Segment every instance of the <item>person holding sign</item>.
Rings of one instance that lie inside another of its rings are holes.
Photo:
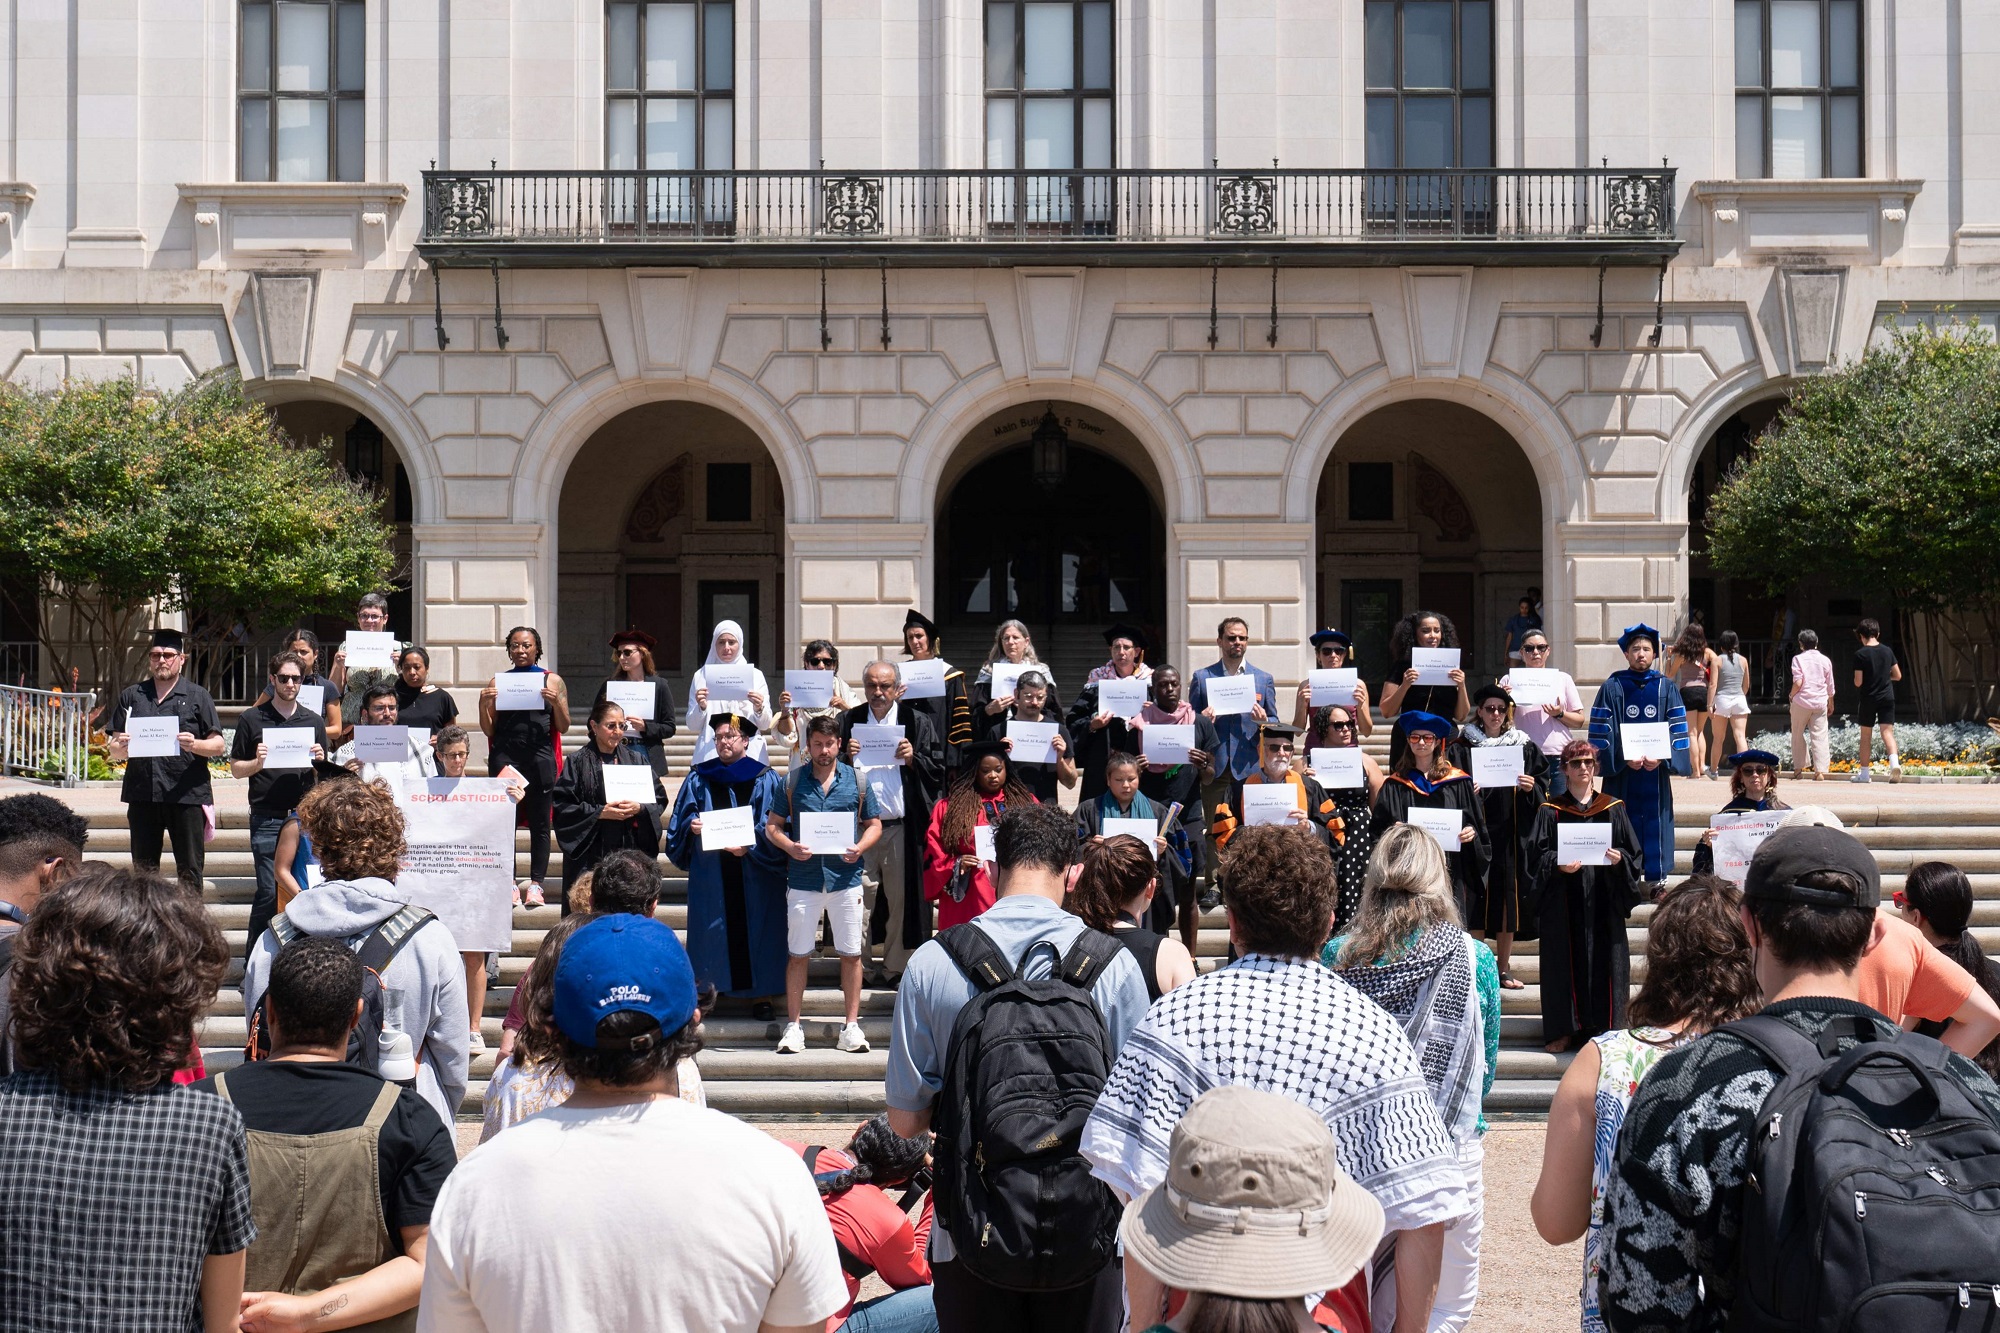
[[[803,1053],[802,1005],[810,958],[816,948],[822,919],[831,920],[845,1006],[845,1024],[835,1044],[842,1052],[867,1053],[871,1048],[858,1022],[863,968],[868,946],[861,858],[881,836],[881,821],[873,793],[851,768],[839,762],[839,728],[830,718],[817,718],[807,725],[806,744],[811,764],[794,767],[787,783],[774,796],[766,820],[770,842],[788,857],[786,907],[788,957],[785,971],[787,1022],[776,1048],[779,1054]],[[852,841],[838,851],[816,838],[814,826],[829,816],[841,817]]]
[[[1657,889],[1672,870],[1674,858],[1674,817],[1671,776],[1690,776],[1687,716],[1678,687],[1652,667],[1659,650],[1659,632],[1643,622],[1625,628],[1618,641],[1629,667],[1613,673],[1600,688],[1592,706],[1589,739],[1602,753],[1604,792],[1621,800],[1644,851],[1643,877],[1650,892]],[[1667,744],[1640,746],[1641,732],[1665,726]]]
[[[1731,781],[1732,797],[1717,813],[1721,815],[1745,814],[1788,810],[1792,808],[1776,796],[1780,761],[1776,755],[1768,751],[1748,749],[1729,756],[1726,761],[1732,768]],[[1711,827],[1704,832],[1693,853],[1693,874],[1714,874],[1716,863],[1714,844],[1719,828],[1711,821]]]
[[[360,598],[355,618],[357,632],[363,635],[380,636],[389,654],[388,662],[371,661],[350,666],[348,659],[351,645],[346,642],[336,652],[327,674],[340,697],[343,732],[360,713],[362,691],[375,684],[395,684],[397,674],[395,658],[408,644],[397,642],[388,632],[388,601],[382,593],[371,592]],[[336,733],[336,740],[345,738]]]
[[[1103,638],[1110,651],[1110,658],[1106,663],[1093,669],[1087,676],[1086,683],[1108,680],[1148,680],[1155,670],[1145,662],[1145,655],[1149,649],[1149,640],[1141,629],[1119,622],[1103,630]]]
[[[331,761],[370,781],[386,776],[422,782],[437,773],[431,744],[418,742],[400,721],[396,688],[380,683],[363,692],[362,709],[351,739],[336,750]]]
[[[1229,797],[1232,784],[1240,784],[1260,768],[1259,727],[1276,714],[1275,685],[1270,674],[1246,662],[1249,639],[1247,622],[1240,617],[1227,617],[1218,624],[1219,661],[1195,671],[1188,687],[1189,703],[1195,712],[1213,723],[1218,738],[1212,777],[1204,785],[1202,797],[1215,848],[1222,842],[1216,826],[1220,805]],[[1208,683],[1215,678],[1248,674],[1254,681],[1254,702],[1248,713],[1218,714],[1208,696]]]
[[[1386,778],[1376,760],[1360,750],[1357,716],[1361,710],[1336,704],[1317,710],[1313,734],[1321,738],[1321,744],[1308,750],[1309,771],[1313,771],[1336,808],[1327,825],[1335,843],[1333,850],[1339,889],[1334,912],[1334,934],[1343,931],[1359,910],[1366,871],[1377,839],[1372,819],[1373,803]],[[1340,785],[1317,771],[1318,750],[1330,750],[1353,755],[1361,779],[1354,785]]]
[[[1248,790],[1270,786],[1289,787],[1292,807],[1284,821],[1292,826],[1311,829],[1317,839],[1331,851],[1335,845],[1331,823],[1336,817],[1336,806],[1314,777],[1294,765],[1294,747],[1299,733],[1289,725],[1266,721],[1259,730],[1259,767],[1242,780],[1230,784],[1226,798],[1217,805],[1212,824],[1216,847],[1225,849],[1240,827],[1258,822],[1245,807],[1253,798],[1245,797]]]
[[[1371,821],[1377,839],[1392,824],[1416,822],[1409,815],[1414,808],[1455,811],[1459,813],[1458,850],[1447,854],[1462,919],[1473,920],[1469,907],[1479,901],[1492,852],[1481,804],[1470,775],[1449,762],[1446,743],[1454,728],[1449,720],[1434,714],[1406,709],[1397,722],[1409,738],[1402,761],[1395,764],[1376,795]]]
[[[658,672],[653,654],[658,640],[641,629],[629,628],[615,633],[608,642],[615,660],[613,673],[598,689],[592,707],[608,699],[619,704],[626,716],[626,741],[642,750],[657,775],[664,779],[668,771],[663,745],[677,734],[674,701],[668,680]]]
[[[1449,669],[1447,683],[1418,683],[1422,670],[1413,662],[1416,649],[1459,649],[1459,639],[1451,619],[1439,612],[1420,610],[1402,619],[1392,632],[1390,644],[1391,674],[1383,684],[1379,706],[1385,717],[1399,717],[1391,732],[1391,768],[1400,768],[1407,750],[1407,727],[1398,715],[1407,712],[1444,716],[1454,725],[1466,719],[1471,711],[1462,666]]]
[[[972,709],[964,674],[940,660],[943,677],[943,691],[941,695],[908,698],[908,702],[928,716],[943,748],[947,774],[956,774],[965,760],[961,750],[975,739]],[[941,650],[937,625],[914,608],[907,611],[903,627],[904,648],[907,656],[914,662],[938,661]]]
[[[342,724],[341,692],[327,676],[318,674],[318,661],[321,645],[317,634],[308,627],[300,626],[289,631],[280,642],[279,652],[292,652],[301,658],[306,674],[301,686],[300,702],[324,718],[330,738],[340,737]],[[253,703],[262,703],[273,697],[268,684]],[[313,690],[318,690],[318,706],[313,703]]]
[[[256,886],[249,920],[248,945],[253,948],[277,911],[276,853],[285,821],[317,779],[312,763],[328,759],[328,735],[319,715],[298,705],[297,698],[305,673],[303,660],[288,652],[275,657],[268,666],[273,699],[247,709],[239,716],[230,753],[232,775],[249,780],[249,818]],[[291,730],[292,736],[276,735]]]
[[[748,742],[754,723],[741,715],[719,714],[709,719],[716,755],[695,766],[681,784],[665,834],[665,849],[672,862],[688,874],[686,942],[697,980],[735,999],[752,1001],[751,1016],[765,1022],[776,1015],[769,998],[783,993],[785,964],[784,860],[767,837],[754,836],[749,844],[722,849],[704,846],[705,816],[719,810],[749,809],[756,831],[764,829],[784,782],[766,763],[748,754]]]
[[[686,715],[687,726],[697,739],[691,763],[699,764],[714,756],[715,744],[707,720],[712,714],[726,712],[749,719],[758,730],[750,736],[748,752],[759,761],[768,763],[767,746],[762,732],[772,729],[771,695],[763,673],[742,657],[743,632],[737,621],[723,620],[714,627],[704,665],[691,677]]]
[[[1475,713],[1453,745],[1454,761],[1471,773],[1480,797],[1492,853],[1484,878],[1484,890],[1465,924],[1476,940],[1492,936],[1503,989],[1525,989],[1511,973],[1511,949],[1516,936],[1533,939],[1534,922],[1522,912],[1528,882],[1524,871],[1526,840],[1538,811],[1546,799],[1548,763],[1539,745],[1514,723],[1514,708],[1508,693],[1497,685],[1486,685],[1474,694]]]
[[[651,858],[661,851],[661,817],[667,801],[644,750],[629,741],[625,711],[606,698],[592,707],[587,726],[590,743],[567,757],[552,794],[554,833],[563,851],[563,913],[568,914],[568,889],[610,851],[630,847]]]
[[[161,628],[152,632],[146,679],[123,690],[108,725],[111,761],[125,763],[120,796],[126,805],[133,867],[149,874],[158,874],[163,841],[170,837],[179,880],[199,890],[205,863],[205,818],[202,809],[213,801],[207,760],[221,756],[227,747],[213,699],[205,688],[183,679],[184,639],[180,630]],[[146,718],[167,742],[155,757],[133,757],[133,722]]]
[[[806,641],[802,650],[802,672],[787,672],[787,687],[779,693],[780,709],[773,724],[775,733],[796,740],[803,736],[803,726],[814,717],[826,716],[838,723],[848,710],[855,706],[855,696],[839,675],[838,649],[826,638]],[[802,683],[825,689],[825,699],[819,698],[817,691],[809,698],[802,693],[796,695],[791,682],[795,676]]]
[[[544,907],[551,839],[552,793],[558,771],[558,739],[571,723],[570,708],[564,680],[540,665],[544,650],[538,629],[522,625],[510,629],[503,644],[513,665],[507,675],[541,675],[535,695],[541,702],[541,708],[500,708],[498,678],[491,682],[479,694],[479,725],[489,741],[489,775],[498,776],[510,765],[529,781],[528,791],[520,806],[520,814],[530,834],[530,875],[519,884],[527,907]]]
[[[1173,808],[1159,808],[1141,791],[1140,763],[1132,754],[1114,753],[1107,762],[1106,790],[1096,798],[1081,802],[1077,810],[1080,837],[1087,841],[1136,831],[1130,826],[1120,827],[1119,820],[1152,827],[1144,842],[1155,861],[1159,892],[1148,895],[1152,904],[1141,924],[1163,936],[1173,929],[1179,904],[1190,891],[1194,851],[1181,815],[1176,814],[1170,827],[1162,824]]]
[[[1361,736],[1372,735],[1372,725],[1367,688],[1356,672],[1351,692],[1351,707],[1348,698],[1317,697],[1312,672],[1301,682],[1296,693],[1292,724],[1306,731],[1305,749],[1331,748],[1312,722],[1321,709],[1337,704],[1349,710],[1350,716],[1359,724]],[[1312,633],[1310,640],[1315,652],[1314,671],[1354,671],[1350,636],[1336,628],[1324,628]]]
[[[1038,667],[1022,673],[1015,685],[1011,703],[1001,716],[1003,720],[994,733],[1006,739],[1008,725],[1017,722],[1032,724],[1056,724],[1056,731],[1051,743],[1055,758],[1053,763],[1031,762],[1016,757],[1022,780],[1042,803],[1055,802],[1058,796],[1058,787],[1075,788],[1080,780],[1078,766],[1071,758],[1071,744],[1059,719],[1051,712],[1050,703],[1053,685]],[[1009,739],[1010,755],[1018,754]]]
[[[1542,805],[1530,835],[1528,868],[1540,942],[1540,990],[1545,1046],[1552,1053],[1573,1050],[1601,1033],[1627,1028],[1630,963],[1626,918],[1640,899],[1641,845],[1622,799],[1593,791],[1600,753],[1589,741],[1572,741],[1560,756],[1567,775],[1567,791]],[[1596,855],[1586,865],[1578,829],[1593,829]]]
[[[871,936],[879,932],[883,945],[882,968],[875,981],[887,985],[900,977],[911,953],[929,937],[929,910],[921,891],[929,813],[945,783],[945,756],[929,714],[901,698],[900,668],[893,662],[877,659],[862,671],[864,703],[843,713],[838,720],[841,749],[875,798],[884,832],[863,857],[864,885],[873,887],[869,913]],[[887,728],[899,733],[892,762],[864,763],[859,728]]]
[[[936,906],[939,931],[975,918],[993,905],[996,896],[987,865],[978,854],[977,829],[996,826],[1008,809],[1040,804],[1014,771],[1003,741],[987,740],[969,747],[965,766],[944,797],[933,807],[928,826],[922,885],[923,896]]]
[[[969,700],[976,734],[982,738],[1003,733],[1008,709],[1013,702],[1020,676],[1026,668],[1036,668],[1044,679],[1052,682],[1052,672],[1038,657],[1027,627],[1017,618],[1001,622],[987,657],[970,688]]]
[[[1515,723],[1540,749],[1545,759],[1551,796],[1562,794],[1564,778],[1559,758],[1572,737],[1571,728],[1584,726],[1589,719],[1574,681],[1568,673],[1551,667],[1550,641],[1544,629],[1530,627],[1522,638],[1520,649],[1525,665],[1515,667],[1498,681],[1501,688],[1508,691],[1515,705]]]
[[[399,678],[395,690],[399,723],[407,727],[425,729],[434,745],[436,736],[444,727],[455,724],[458,718],[458,704],[451,693],[429,682],[430,654],[425,648],[413,645],[404,649],[398,660]],[[329,733],[333,732],[336,724],[329,718]]]

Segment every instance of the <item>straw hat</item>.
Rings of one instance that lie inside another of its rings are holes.
[[[1339,1167],[1332,1132],[1308,1107],[1274,1094],[1232,1085],[1212,1090],[1195,1101],[1172,1133],[1167,1180],[1128,1204],[1119,1230],[1126,1253],[1172,1288],[1248,1299],[1299,1298],[1345,1285],[1371,1257],[1384,1232],[1384,1210]]]

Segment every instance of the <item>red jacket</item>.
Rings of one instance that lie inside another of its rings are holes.
[[[976,845],[970,840],[948,851],[942,843],[948,800],[939,800],[933,808],[926,837],[926,851],[922,880],[923,895],[937,905],[936,929],[940,931],[976,918],[996,902],[996,891],[983,865],[974,872],[971,885],[963,900],[953,901],[945,891],[959,856],[976,854]],[[977,807],[976,824],[982,826],[990,824],[988,802],[982,798]]]
[[[825,1333],[834,1333],[848,1316],[861,1287],[862,1278],[846,1270],[849,1255],[873,1268],[876,1274],[895,1291],[932,1283],[932,1274],[926,1251],[933,1218],[931,1196],[926,1194],[916,1224],[879,1186],[861,1184],[823,1200],[843,1261],[843,1274],[848,1288],[849,1302],[828,1322]],[[855,1164],[848,1154],[832,1148],[821,1148],[814,1167],[819,1174],[848,1170]],[[808,1145],[783,1140],[784,1146],[803,1157]]]

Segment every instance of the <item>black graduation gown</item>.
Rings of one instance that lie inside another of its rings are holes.
[[[1391,729],[1389,768],[1393,769],[1401,764],[1407,752],[1407,732],[1402,720],[1402,712],[1419,711],[1431,713],[1453,722],[1455,729],[1460,719],[1456,718],[1458,686],[1448,685],[1417,685],[1409,687],[1400,702],[1400,709]],[[1394,679],[1400,679],[1400,669]]]
[[[1104,765],[1113,751],[1139,756],[1142,748],[1142,731],[1131,728],[1124,719],[1111,718],[1102,729],[1093,729],[1091,724],[1098,711],[1098,682],[1089,682],[1079,692],[1063,720],[1073,759],[1080,771],[1080,801],[1089,801],[1108,790]]]
[[[941,700],[898,701],[892,721],[882,725],[902,725],[914,755],[903,771],[904,814],[899,827],[904,841],[905,892],[903,922],[904,946],[913,949],[931,936],[932,910],[921,889],[926,852],[925,842],[932,808],[944,792],[947,757],[930,713],[921,706]],[[874,714],[866,703],[845,711],[839,719],[841,752],[844,758],[855,725],[874,725]],[[889,906],[886,895],[877,894],[870,921],[871,942],[885,943]]]
[[[961,748],[975,740],[973,716],[965,673],[948,668],[944,677],[945,694],[941,697],[905,700],[903,704],[923,712],[929,720],[942,748],[944,771],[946,775],[956,772],[961,762]],[[843,730],[843,747],[847,735]]]
[[[1469,921],[1473,918],[1469,908],[1481,895],[1485,872],[1491,857],[1491,847],[1480,800],[1469,775],[1454,768],[1427,793],[1421,791],[1403,774],[1389,774],[1377,795],[1370,824],[1377,838],[1389,825],[1408,822],[1407,812],[1414,807],[1460,810],[1463,826],[1474,830],[1474,839],[1446,855],[1461,915]]]
[[[674,737],[677,729],[677,705],[666,678],[659,674],[644,678],[654,686],[653,718],[643,723],[638,739],[657,775],[663,778],[669,773],[664,752],[664,742]],[[593,700],[593,709],[606,698],[611,679],[601,684]]]
[[[1488,934],[1513,933],[1517,939],[1536,939],[1536,922],[1522,907],[1529,896],[1525,849],[1537,812],[1548,797],[1548,760],[1535,743],[1522,742],[1524,772],[1535,782],[1530,791],[1515,787],[1478,790],[1491,848],[1481,894],[1466,922],[1467,928]],[[1451,743],[1450,758],[1455,765],[1470,773],[1472,745],[1461,736]]]
[[[1542,804],[1530,835],[1529,868],[1540,933],[1540,991],[1545,1043],[1569,1038],[1573,1043],[1626,1026],[1630,983],[1630,961],[1626,919],[1640,897],[1644,854],[1622,800],[1595,793],[1589,806],[1579,806],[1569,794]],[[1584,867],[1569,875],[1558,870],[1558,827],[1565,822],[1609,822],[1612,826],[1612,844],[1623,856],[1616,866]]]
[[[631,764],[646,763],[642,751],[625,744],[609,759],[600,754],[595,744],[588,744],[567,757],[552,792],[554,833],[564,854],[564,890],[575,883],[578,877],[612,851],[630,847],[655,858],[661,849],[661,817],[667,803],[656,774],[652,783],[656,801],[641,808],[639,815],[623,821],[606,821],[598,818],[607,804],[602,773],[605,762]]]
[[[1790,809],[1787,804],[1768,796],[1760,803],[1753,803],[1740,796],[1735,796],[1717,812],[1758,812]],[[1714,874],[1714,855],[1711,843],[1698,842],[1693,853],[1692,874]]]

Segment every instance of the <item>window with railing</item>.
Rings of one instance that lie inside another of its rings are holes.
[[[356,0],[244,0],[239,7],[239,51],[238,174],[241,181],[358,181],[364,178],[365,114],[365,5]]]
[[[629,187],[644,193],[643,211],[648,223],[693,222],[696,187],[693,178],[671,174],[731,170],[734,166],[734,5],[729,0],[659,3],[608,0],[606,30],[606,165],[610,170],[659,173]],[[731,195],[725,181],[703,188],[702,219],[713,221],[728,217]],[[627,221],[636,221],[643,204],[633,197],[622,204]]]
[[[1735,0],[1736,174],[1745,179],[1855,178],[1863,174],[1861,0]]]
[[[1439,173],[1382,179],[1370,192],[1370,214],[1380,223],[1424,227],[1469,219],[1475,231],[1493,212],[1493,185],[1487,178],[1452,173],[1491,168],[1494,162],[1493,17],[1491,0],[1367,0],[1364,12],[1365,161],[1370,170]]]
[[[985,11],[986,160],[988,169],[1061,173],[1020,178],[1021,200],[1014,199],[1015,182],[995,182],[988,212],[993,221],[1030,223],[1109,222],[1113,195],[1107,178],[1082,174],[1110,169],[1114,162],[1114,62],[1113,5],[1104,0],[987,0]]]

